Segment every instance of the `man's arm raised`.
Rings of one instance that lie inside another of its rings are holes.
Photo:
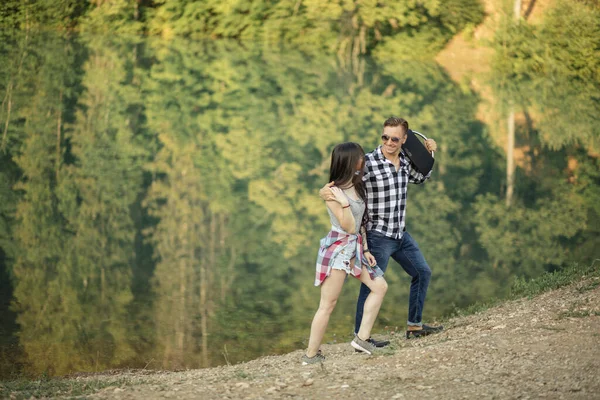
[[[319,191],[319,195],[322,200],[327,201],[335,201],[336,199],[331,189],[335,184],[335,182],[329,182],[329,183],[322,187]]]

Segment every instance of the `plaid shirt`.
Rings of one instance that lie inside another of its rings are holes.
[[[399,155],[400,159],[400,167],[397,172],[394,165],[384,157],[380,146],[365,156],[365,173],[363,177],[366,188],[370,221],[366,229],[378,231],[388,237],[397,239],[401,238],[405,229],[405,220],[408,183],[422,184],[431,176],[431,170],[426,176],[416,170],[402,149]]]
[[[314,285],[319,286],[331,272],[332,266],[336,257],[342,249],[349,245],[355,248],[355,260],[351,268],[352,275],[358,278],[362,272],[362,265],[364,265],[369,273],[371,279],[383,275],[383,271],[380,271],[379,267],[370,267],[363,253],[362,236],[354,234],[349,234],[342,230],[333,227],[327,236],[321,239],[316,265],[316,273]]]

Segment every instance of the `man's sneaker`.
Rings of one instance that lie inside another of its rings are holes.
[[[309,357],[305,354],[303,355],[302,360],[302,366],[312,364],[321,363],[325,361],[325,357],[322,353],[320,349],[315,356],[311,357]]]
[[[386,340],[381,340],[381,341],[373,339],[374,338],[370,338],[366,341],[372,344],[377,348],[382,348],[389,345],[390,343],[390,341]],[[360,350],[356,349],[355,348],[355,352],[361,352]]]
[[[406,338],[409,339],[412,337],[416,338],[433,334],[443,331],[443,326],[430,326],[423,324],[420,330],[407,330],[406,333]]]
[[[374,353],[375,352],[377,348],[373,344],[368,341],[363,340],[361,339],[357,336],[356,335],[351,343],[351,345],[357,350],[366,353],[370,355]]]

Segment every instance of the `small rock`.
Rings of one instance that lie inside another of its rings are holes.
[[[278,391],[278,388],[276,387],[271,387],[265,390],[267,391],[264,391],[268,394],[272,394]]]
[[[415,386],[416,389],[421,390],[425,390],[432,389],[432,386],[428,386],[419,385]]]
[[[307,378],[309,379],[306,379],[302,385],[303,386],[311,386],[314,382],[315,381],[311,378]]]
[[[287,385],[285,382],[277,381],[275,383],[279,389],[282,389],[288,386]]]
[[[342,389],[351,387],[347,384],[345,384],[341,385],[341,387]]]
[[[246,382],[239,382],[235,385],[237,388],[246,389],[250,387],[250,384]]]

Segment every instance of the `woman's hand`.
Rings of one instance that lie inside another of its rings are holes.
[[[331,199],[337,202],[343,207],[347,207],[349,204],[349,202],[346,196],[343,191],[340,188],[333,186],[330,189],[335,199]]]
[[[369,252],[365,252],[364,255],[368,262],[371,267],[375,266],[376,264],[376,260],[374,256]]]

